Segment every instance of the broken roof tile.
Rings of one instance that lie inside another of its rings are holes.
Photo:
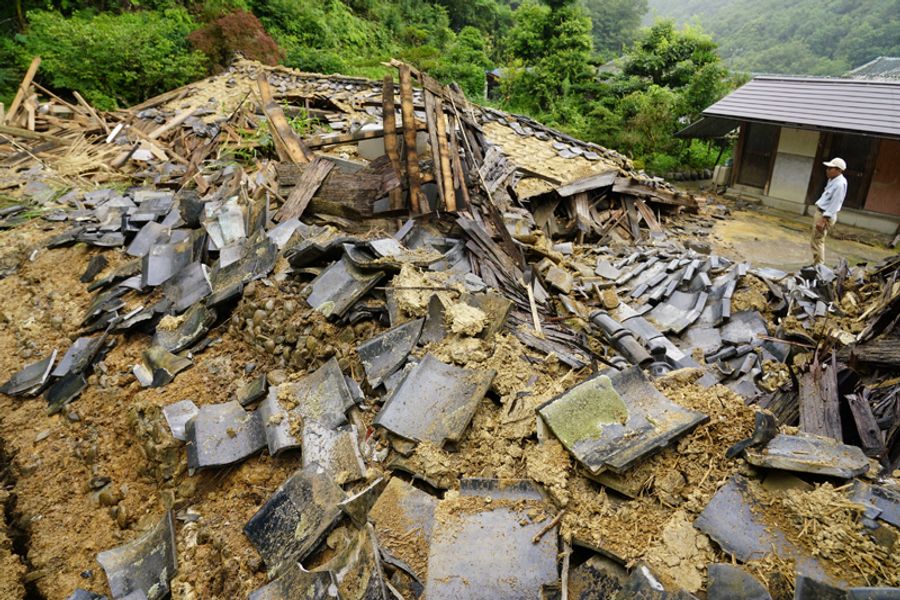
[[[208,308],[198,302],[180,317],[172,317],[168,321],[165,317],[157,325],[153,339],[154,344],[171,353],[177,353],[190,347],[198,341],[208,332],[209,328],[216,319],[216,311]]]
[[[259,412],[248,412],[235,400],[228,402],[202,406],[194,417],[186,422],[185,433],[187,440],[188,466],[192,469],[225,466],[238,462],[260,451],[267,444]]]
[[[487,391],[495,375],[495,371],[465,369],[444,363],[428,353],[420,362],[403,380],[394,391],[375,419],[375,423],[397,435],[415,441],[430,441],[440,446],[448,441],[455,442],[459,441],[472,418],[479,403]]]
[[[130,597],[137,592],[143,593],[148,600],[162,600],[170,595],[169,583],[176,573],[177,568],[174,524],[171,511],[167,511],[160,521],[151,529],[125,545],[101,552],[97,556],[97,560],[105,571],[114,600]]]
[[[191,262],[166,282],[164,289],[165,297],[171,301],[173,310],[177,313],[181,313],[210,294],[212,289],[209,277],[209,268],[200,262]]]
[[[257,550],[267,565],[270,577],[275,577],[290,570],[293,565],[307,557],[341,516],[339,505],[345,498],[343,491],[335,484],[331,476],[320,466],[313,464],[297,471],[279,487],[244,527],[244,533]]]
[[[267,396],[261,403],[258,410],[265,433],[270,454],[275,455],[285,450],[301,447],[302,426],[306,421],[315,420],[326,428],[335,429],[347,423],[346,412],[354,403],[337,360],[333,357],[314,372],[305,376],[297,381],[271,387]]]
[[[199,414],[199,409],[192,400],[183,400],[163,407],[162,411],[165,418],[174,438],[180,441],[187,441],[186,428],[188,422]]]
[[[292,563],[286,567],[282,575],[250,593],[248,600],[334,600],[337,583],[333,573],[329,571],[306,571],[300,564]]]
[[[364,478],[366,469],[358,444],[359,433],[355,426],[345,426],[334,429],[323,425],[315,420],[310,419],[303,422],[302,441],[302,457],[304,466],[316,463],[329,472],[339,485],[356,482]]]
[[[366,378],[371,388],[377,388],[384,379],[402,366],[411,350],[416,346],[424,323],[424,319],[416,319],[390,329],[358,346],[357,352],[366,372]]]
[[[631,367],[625,370],[598,375],[572,388],[541,406],[537,411],[559,440],[591,474],[597,475],[608,468],[620,474],[641,458],[658,450],[709,418],[705,414],[677,406],[653,387],[638,367]]]
[[[327,316],[340,317],[358,300],[370,290],[386,274],[382,271],[365,272],[355,267],[346,258],[342,258],[328,267],[305,288],[304,293],[306,301],[311,307]]]
[[[434,527],[429,546],[426,589],[425,593],[429,600],[439,600],[464,598],[491,600],[499,598],[539,598],[544,585],[558,581],[557,564],[557,531],[555,526],[535,542],[536,535],[547,523],[529,518],[528,508],[540,507],[541,503],[527,500],[515,505],[499,502],[485,502],[480,510],[472,508],[461,509],[469,498],[442,499],[435,512],[435,518],[440,527]]]
[[[844,478],[849,479],[865,473],[869,468],[869,460],[859,447],[842,444],[833,439],[805,434],[795,435],[778,434],[763,448],[748,448],[744,454],[748,462],[756,466]]]
[[[742,562],[762,559],[775,551],[782,559],[789,558],[795,559],[798,573],[824,577],[822,566],[812,557],[804,553],[791,543],[779,529],[770,527],[759,519],[757,513],[764,511],[750,489],[748,480],[740,475],[734,475],[716,493],[695,521],[694,526],[702,531],[719,544],[722,549]]]
[[[22,369],[11,376],[9,380],[0,387],[0,392],[12,396],[37,394],[45,385],[50,375],[55,360],[57,355],[57,351],[55,348],[48,357],[29,364]]]

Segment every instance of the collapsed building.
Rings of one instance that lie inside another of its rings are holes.
[[[900,423],[897,340],[900,303],[899,261],[785,272],[720,257],[704,238],[723,209],[635,170],[627,157],[518,116],[472,104],[457,90],[395,61],[400,83],[301,73],[240,60],[224,73],[167,93],[126,110],[100,114],[77,96],[72,104],[26,79],[0,130],[3,248],[0,285],[4,289],[3,434],[7,489],[9,597],[95,598],[692,598],[888,598],[900,587],[898,556]]]

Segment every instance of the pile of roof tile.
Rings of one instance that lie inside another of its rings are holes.
[[[896,259],[875,269],[821,268],[788,275],[686,247],[665,225],[681,213],[703,211],[703,202],[633,170],[622,155],[551,130],[533,120],[471,105],[459,91],[395,61],[400,83],[302,74],[241,61],[224,74],[121,111],[105,114],[54,97],[21,126],[3,126],[0,187],[22,203],[2,210],[4,228],[25,223],[34,207],[59,229],[48,248],[81,243],[123,251],[123,260],[110,270],[101,254],[80,278],[95,295],[81,321],[83,337],[12,374],[0,392],[24,398],[42,394],[52,415],[78,400],[94,368],[121,338],[147,341],[131,373],[143,388],[169,386],[227,334],[270,356],[279,368],[257,376],[232,398],[173,401],[162,411],[192,473],[252,460],[262,452],[297,457],[297,471],[271,492],[242,530],[264,562],[268,583],[249,594],[253,598],[345,598],[692,597],[702,586],[708,598],[768,598],[758,561],[771,557],[796,566],[795,598],[889,596],[898,578],[865,575],[876,590],[857,585],[858,573],[836,572],[794,535],[772,527],[754,481],[773,471],[797,474],[789,488],[801,494],[824,477],[852,483],[840,488],[859,513],[859,532],[884,548],[899,525],[897,482],[872,477],[891,474],[900,459],[900,402],[896,345],[900,292]],[[696,507],[692,534],[713,540],[719,552],[697,584],[688,584],[657,564],[633,564],[623,555],[603,556],[564,529],[566,508],[545,481],[452,471],[448,481],[421,467],[422,452],[461,453],[486,406],[499,401],[508,364],[474,366],[469,356],[513,339],[537,374],[515,383],[504,419],[525,405],[523,446],[562,444],[578,468],[557,476],[584,479],[604,497],[622,493],[621,508],[642,494],[622,483],[653,456],[704,435],[711,416],[662,393],[658,379],[692,370],[691,389],[728,389],[762,408],[750,437],[717,449],[716,461],[740,457],[709,501]],[[178,567],[177,528],[191,513],[183,506],[128,544],[98,554],[113,598],[166,598]],[[540,364],[565,368],[559,389],[536,389]],[[259,286],[296,292],[290,299],[250,304]],[[739,295],[755,282],[765,288],[763,306],[747,305]],[[301,137],[289,122],[298,115],[323,131]],[[278,161],[254,158],[270,138]],[[754,569],[719,563],[730,557]],[[69,598],[100,597],[80,589]],[[303,331],[290,320],[303,313]],[[323,330],[345,332],[325,340]]]

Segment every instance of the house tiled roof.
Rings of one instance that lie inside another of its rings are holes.
[[[853,132],[886,137],[900,137],[900,81],[880,81],[828,78],[794,77],[757,77],[703,111],[703,117],[739,121],[752,121],[779,124],[803,128]]]

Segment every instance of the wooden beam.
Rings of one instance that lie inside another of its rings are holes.
[[[415,127],[409,125],[415,123],[412,93],[412,77],[409,65],[401,64],[399,68],[401,105],[406,161],[409,190],[410,205],[412,212],[417,213],[421,212],[421,190],[417,150],[416,149],[416,134]]]
[[[274,219],[280,222],[301,216],[327,176],[334,167],[334,163],[322,157],[316,157],[313,162],[306,166],[301,178],[288,196],[285,202],[276,214]]]
[[[870,404],[863,395],[852,394],[845,396],[851,411],[861,442],[861,447],[866,455],[872,457],[881,457],[885,451],[884,439],[874,416]]]
[[[394,95],[394,84],[392,76],[388,74],[383,78],[382,95],[382,112],[385,153],[389,160],[392,167],[400,179],[401,187],[392,189],[389,193],[392,211],[404,208],[402,187],[404,182],[404,172],[401,163],[399,149],[400,145],[397,133],[396,110]]]
[[[257,79],[261,100],[262,108],[268,120],[270,132],[281,160],[301,164],[313,161],[314,155],[302,142],[290,126],[280,105],[275,102],[265,73],[261,73]]]
[[[566,197],[593,190],[599,188],[612,186],[615,182],[618,172],[617,168],[605,172],[581,178],[566,184],[557,188],[556,191],[560,196]]]
[[[195,110],[194,108],[188,108],[175,115],[171,120],[156,128],[147,135],[148,139],[154,140],[171,130],[180,125],[194,114]]]
[[[457,129],[457,121],[452,115],[449,119],[450,154],[454,179],[454,190],[458,190],[462,200],[463,204],[459,209],[466,210],[471,206],[471,200],[468,191],[463,163],[460,158],[460,150],[458,146],[456,133]]]
[[[437,126],[438,150],[440,167],[441,185],[444,190],[445,209],[452,212],[457,210],[453,179],[450,161],[450,156],[447,138],[447,122],[443,107],[443,101],[436,97],[434,107],[436,124]]]
[[[23,79],[20,84],[16,94],[6,114],[4,122],[9,123],[14,119],[20,106],[27,97],[28,89],[31,85],[33,79],[41,62],[41,58],[35,55]]]
[[[306,146],[311,149],[316,149],[324,147],[385,137],[385,129],[371,129],[369,130],[338,134],[323,134],[306,137],[303,141]],[[426,130],[426,125],[416,120],[416,130]],[[394,132],[395,139],[398,130],[403,130],[396,126],[396,121],[395,119]]]
[[[426,123],[433,164],[433,172],[438,185],[439,206],[444,207],[447,205],[446,194],[446,190],[443,184],[444,180],[439,152],[439,140],[435,109],[436,100],[432,92],[425,89],[423,93],[426,117]]]
[[[39,140],[53,142],[63,145],[68,145],[73,143],[69,140],[45,133],[30,131],[26,129],[4,125],[0,125],[0,134],[4,134],[27,139]]]

